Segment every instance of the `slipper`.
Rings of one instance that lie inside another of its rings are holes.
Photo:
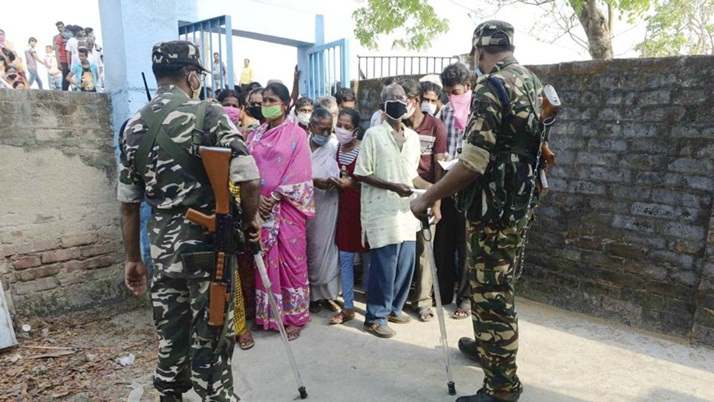
[[[421,310],[418,314],[419,314],[419,317],[422,322],[426,322],[430,321],[434,318],[434,314],[432,310],[430,308],[426,308]]]
[[[342,324],[346,322],[355,318],[355,314],[354,310],[348,309],[344,309],[330,319],[329,323],[332,325],[338,324]]]
[[[292,341],[298,339],[300,335],[302,327],[293,327],[293,329],[286,330],[287,334],[288,341]]]
[[[238,345],[241,350],[248,350],[252,348],[255,344],[254,340],[250,331],[246,331],[246,332],[240,335],[237,335],[236,338]]]
[[[468,318],[471,314],[470,310],[464,309],[460,307],[456,309],[452,315],[452,318],[455,319],[459,320],[463,319]]]
[[[323,301],[323,305],[328,309],[333,312],[339,312],[341,309],[340,305],[334,300],[329,300],[329,299]]]
[[[309,311],[310,313],[314,313],[316,314],[321,312],[322,311],[322,307],[319,301],[311,301],[309,304]]]

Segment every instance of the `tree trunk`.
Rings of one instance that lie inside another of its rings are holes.
[[[586,34],[588,41],[589,52],[592,58],[601,60],[613,58],[612,41],[612,34],[609,27],[609,22],[606,16],[597,6],[597,0],[583,0],[579,7],[575,7],[572,1],[571,2],[575,10],[577,16]]]

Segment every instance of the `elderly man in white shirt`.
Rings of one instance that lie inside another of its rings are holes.
[[[364,240],[369,243],[371,265],[367,291],[367,313],[363,329],[379,337],[390,338],[397,334],[387,323],[407,323],[411,319],[401,311],[407,299],[414,270],[416,232],[419,228],[419,222],[410,212],[409,203],[413,188],[427,189],[431,185],[420,177],[417,172],[421,152],[419,135],[402,124],[402,120],[410,117],[414,110],[412,105],[407,106],[408,102],[403,88],[396,83],[383,87],[381,97],[386,118],[382,124],[371,128],[365,133],[354,174],[363,183],[361,193],[361,218]]]

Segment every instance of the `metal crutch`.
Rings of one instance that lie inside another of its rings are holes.
[[[251,243],[251,249],[257,267],[268,296],[270,306],[274,313],[276,321],[278,325],[282,340],[296,380],[298,387],[299,394],[301,399],[306,399],[308,395],[300,374],[295,358],[290,345],[280,312],[277,307],[277,304],[274,296],[272,292],[272,284],[269,279],[260,250],[260,245],[257,243]]]
[[[433,246],[431,242],[432,238],[428,217],[420,220],[425,245],[429,259],[431,273],[433,281],[433,289],[436,302],[437,316],[439,322],[440,332],[440,341],[442,345],[444,353],[447,382],[448,391],[449,395],[456,395],[455,385],[450,370],[450,363],[447,336],[439,285],[437,279],[437,274]]]

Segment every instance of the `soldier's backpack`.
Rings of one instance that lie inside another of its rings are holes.
[[[528,97],[529,104],[517,103],[512,105],[501,79],[490,74],[486,79],[494,89],[502,105],[502,120],[497,132],[497,142],[494,149],[490,154],[490,161],[482,177],[457,194],[455,198],[456,207],[460,212],[465,213],[468,220],[476,224],[504,227],[511,226],[523,218],[528,212],[532,188],[535,184],[534,175],[537,149],[540,145],[541,126],[537,101]],[[524,134],[511,132],[509,125],[515,114],[530,109]],[[532,203],[537,202],[539,196],[537,191],[533,191]],[[538,79],[533,76],[534,82]]]

